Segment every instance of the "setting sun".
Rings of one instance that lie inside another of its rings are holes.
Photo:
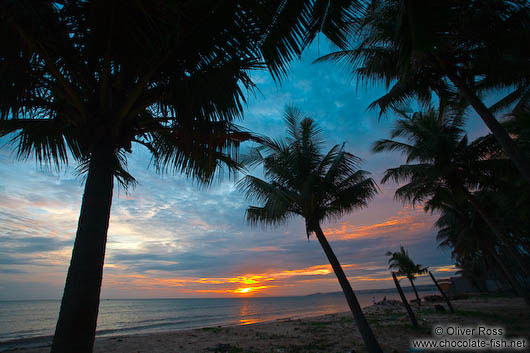
[[[252,291],[253,289],[249,287],[245,288],[239,288],[234,291],[236,293],[247,293]]]
[[[272,286],[257,286],[255,287],[246,287],[238,288],[233,291],[233,293],[242,294],[258,291],[262,289],[268,288]]]

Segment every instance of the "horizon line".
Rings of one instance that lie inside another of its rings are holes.
[[[305,297],[319,295],[343,294],[343,291],[334,291],[332,292],[317,292],[309,294],[297,295],[288,295],[280,296],[282,295],[270,296],[249,296],[215,297],[175,297],[131,298],[101,298],[100,301],[111,300],[164,300],[187,299],[240,299],[263,298],[278,298]],[[0,302],[19,301],[61,301],[63,298],[48,298],[44,299],[0,299]],[[391,288],[365,289],[353,290],[357,293],[362,292],[368,292],[387,291],[398,290],[394,287],[389,287]],[[433,284],[424,284],[415,286],[421,292],[421,288],[430,287],[437,287]],[[412,289],[412,286],[402,286],[402,290],[408,289]]]

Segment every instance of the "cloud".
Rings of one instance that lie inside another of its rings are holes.
[[[229,179],[225,178],[209,188],[199,187],[185,176],[168,174],[158,175],[149,167],[151,155],[144,147],[134,146],[128,165],[130,173],[139,181],[138,187],[126,193],[117,187],[114,192],[107,246],[103,292],[107,297],[174,297],[208,295],[292,295],[341,290],[320,244],[312,237],[307,241],[302,218],[294,218],[279,228],[252,228],[245,221],[245,211],[249,204]],[[74,166],[59,173],[37,167],[35,161],[15,162],[5,146],[0,152],[0,283],[13,289],[0,296],[29,297],[24,290],[59,297],[63,287],[77,225],[83,190],[82,180],[72,172]],[[373,154],[370,149],[374,141],[387,136],[394,119],[378,119],[378,112],[366,110],[369,103],[381,95],[385,89],[376,86],[369,90],[356,86],[349,76],[331,63],[311,64],[322,53],[313,45],[303,56],[301,61],[292,63],[290,78],[275,83],[265,71],[252,73],[261,93],[249,98],[244,120],[237,123],[248,129],[273,137],[284,136],[283,108],[292,102],[315,119],[322,128],[328,147],[345,141],[348,150],[364,159],[363,169],[373,172],[374,179],[378,180],[386,168],[399,165],[403,158],[397,154]],[[417,262],[439,268],[440,275],[451,263],[450,254],[437,249],[433,224],[435,217],[424,213],[420,209],[404,208],[392,199],[396,185],[382,185],[380,194],[364,209],[345,216],[340,220],[322,225],[338,258],[356,288],[389,287],[386,252],[404,244]]]
[[[46,252],[63,249],[72,245],[70,241],[47,237],[24,237],[4,236],[0,236],[0,248],[7,249],[13,253],[22,254],[29,254]]]
[[[325,286],[333,290],[339,289],[338,284],[330,264],[323,264],[303,268],[267,269],[259,273],[242,273],[232,277],[215,277],[171,276],[165,272],[153,272],[141,275],[137,274],[133,275],[106,274],[104,288],[115,288],[126,287],[132,289],[134,293],[142,293],[159,290],[174,296],[180,296],[188,294],[197,295],[225,295],[229,296],[236,295],[274,295],[282,292],[287,288],[300,290],[306,287],[312,288],[307,294],[317,291]],[[353,283],[372,280],[379,281],[382,268],[378,266],[366,266],[362,264],[343,264],[343,269]],[[384,274],[388,277],[388,271]]]
[[[360,239],[364,239],[378,237],[395,236],[396,233],[406,233],[408,237],[414,237],[419,233],[423,233],[432,229],[432,217],[425,214],[421,208],[404,207],[395,215],[376,223],[361,225],[352,224],[346,221],[339,223],[339,225],[325,229],[324,231],[327,236],[333,239],[339,240]]]

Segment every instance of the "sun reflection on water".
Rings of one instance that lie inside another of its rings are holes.
[[[247,317],[250,313],[249,305],[249,301],[247,300],[243,300],[240,307],[240,318],[239,322],[241,325],[245,325],[252,324],[258,322],[258,320],[251,318]]]

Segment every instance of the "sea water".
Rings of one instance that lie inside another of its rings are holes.
[[[306,317],[348,311],[347,303],[341,292],[293,297],[206,298],[192,299],[101,299],[97,329],[97,337],[160,332],[205,327],[250,324],[281,319]],[[60,305],[59,300],[26,300],[24,301],[0,301],[0,351],[17,348],[41,346],[49,344],[55,328]],[[361,291],[356,294],[362,308],[372,304],[373,300],[392,299],[400,299],[395,290]],[[421,291],[420,295],[433,294],[433,288]],[[414,293],[407,289],[406,294],[408,299],[414,299]]]

